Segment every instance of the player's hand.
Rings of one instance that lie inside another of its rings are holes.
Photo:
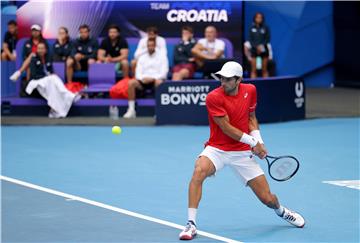
[[[78,54],[75,54],[74,58],[78,61],[79,61],[84,58],[84,55],[80,53],[76,53]]]
[[[253,153],[261,159],[264,159],[266,157],[267,153],[267,151],[264,145],[264,144],[257,143],[257,145],[256,146],[252,148]]]

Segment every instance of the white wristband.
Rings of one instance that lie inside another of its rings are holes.
[[[245,133],[243,133],[242,138],[241,136],[240,142],[250,145],[251,148],[255,146],[257,146],[255,145],[259,142],[258,141],[256,138]]]
[[[260,144],[264,144],[264,143],[259,130],[254,130],[250,132],[250,135],[257,139]]]

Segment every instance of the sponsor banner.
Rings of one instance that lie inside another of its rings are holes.
[[[156,92],[156,114],[157,124],[181,124],[204,125],[208,125],[208,118],[205,101],[207,94],[220,85],[219,81],[207,81],[193,81],[171,82],[166,82],[159,86]],[[278,77],[280,78],[259,79],[250,81],[245,79],[244,82],[251,83],[257,87],[257,93],[258,99],[256,112],[259,122],[274,122],[303,119],[305,118],[305,90],[303,78],[291,77]]]

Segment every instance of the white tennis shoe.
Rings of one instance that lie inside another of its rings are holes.
[[[304,219],[299,213],[295,212],[292,211],[284,207],[284,212],[282,216],[279,217],[281,217],[286,221],[291,224],[297,227],[302,228],[303,228],[305,224],[305,220]]]
[[[182,240],[191,240],[196,236],[197,232],[197,230],[195,224],[194,224],[190,222],[188,222],[185,228],[179,235],[179,239]]]
[[[136,111],[133,109],[128,109],[127,111],[123,116],[123,118],[129,118],[127,119],[132,118],[136,118]]]

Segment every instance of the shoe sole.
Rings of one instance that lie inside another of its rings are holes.
[[[185,235],[179,238],[181,240],[191,240],[195,238],[196,234],[192,236],[189,236]]]

